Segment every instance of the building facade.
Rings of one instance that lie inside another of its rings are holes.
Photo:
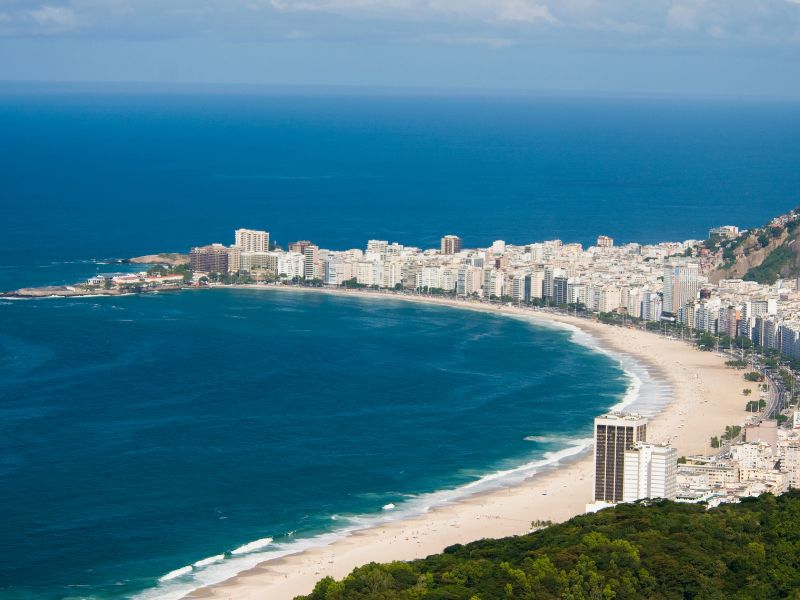
[[[223,274],[228,273],[228,249],[221,244],[212,244],[207,246],[193,247],[190,252],[190,261],[191,267],[194,272],[210,273],[219,273]]]
[[[462,243],[461,239],[457,236],[453,235],[445,235],[441,240],[441,254],[446,255],[451,255],[456,254],[460,252],[462,248]]]
[[[631,502],[647,498],[661,498],[673,500],[677,497],[677,453],[676,449],[666,445],[656,445],[639,442],[625,452],[624,459],[623,492],[623,502]]]
[[[237,229],[235,232],[235,246],[243,252],[265,252],[269,251],[269,233],[264,231],[245,229]]]
[[[624,502],[624,476],[625,452],[633,447],[639,442],[646,442],[647,419],[635,414],[611,413],[595,418],[595,474],[594,497],[595,502],[615,503]]]

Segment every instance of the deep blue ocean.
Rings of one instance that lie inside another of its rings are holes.
[[[0,597],[14,599],[170,597],[270,556],[324,540],[337,531],[407,514],[468,492],[521,477],[590,436],[593,416],[622,400],[638,372],[564,331],[485,314],[403,303],[264,290],[211,290],[99,299],[0,300],[0,585]],[[213,242],[231,243],[235,227],[267,228],[280,244],[302,237],[332,248],[362,247],[370,237],[430,247],[445,233],[460,234],[468,247],[499,239],[521,243],[557,237],[587,243],[602,232],[625,242],[700,237],[717,224],[756,225],[800,203],[800,107],[795,104],[694,100],[297,93],[114,93],[0,88],[0,289],[74,281],[97,272],[118,269],[107,260]],[[158,579],[174,570],[225,552],[224,560],[158,584]]]

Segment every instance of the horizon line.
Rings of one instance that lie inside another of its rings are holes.
[[[76,94],[89,93],[119,94],[124,93],[150,94],[155,93],[214,95],[250,94],[255,95],[283,95],[389,96],[490,97],[570,99],[628,99],[751,102],[794,103],[800,102],[800,95],[779,96],[747,92],[738,94],[694,92],[659,92],[636,90],[547,89],[503,87],[396,85],[289,83],[179,81],[173,82],[154,81],[50,80],[0,80],[0,95],[12,95],[35,92],[46,94],[71,92]]]

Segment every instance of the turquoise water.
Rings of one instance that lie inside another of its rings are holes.
[[[425,496],[560,452],[591,436],[591,417],[620,400],[629,382],[612,359],[569,341],[570,333],[494,315],[387,300],[368,300],[265,290],[211,290],[99,299],[7,301],[0,304],[0,472],[2,479],[0,529],[0,591],[3,598],[124,597],[153,586],[168,572],[267,537],[275,540],[262,553],[296,549],[316,535],[369,522],[375,515],[398,516],[459,494]],[[158,594],[186,590],[202,581],[232,573],[260,554],[245,554],[159,586]],[[390,503],[398,505],[394,515],[380,509]]]

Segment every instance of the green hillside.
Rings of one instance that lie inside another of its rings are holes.
[[[591,599],[760,599],[789,598],[800,599],[800,492],[791,492],[777,498],[770,495],[706,511],[703,506],[661,502],[651,505],[623,505],[594,514],[580,516],[533,534],[451,547],[440,554],[408,563],[371,564],[357,569],[340,582],[325,578],[305,600],[396,600]]]

